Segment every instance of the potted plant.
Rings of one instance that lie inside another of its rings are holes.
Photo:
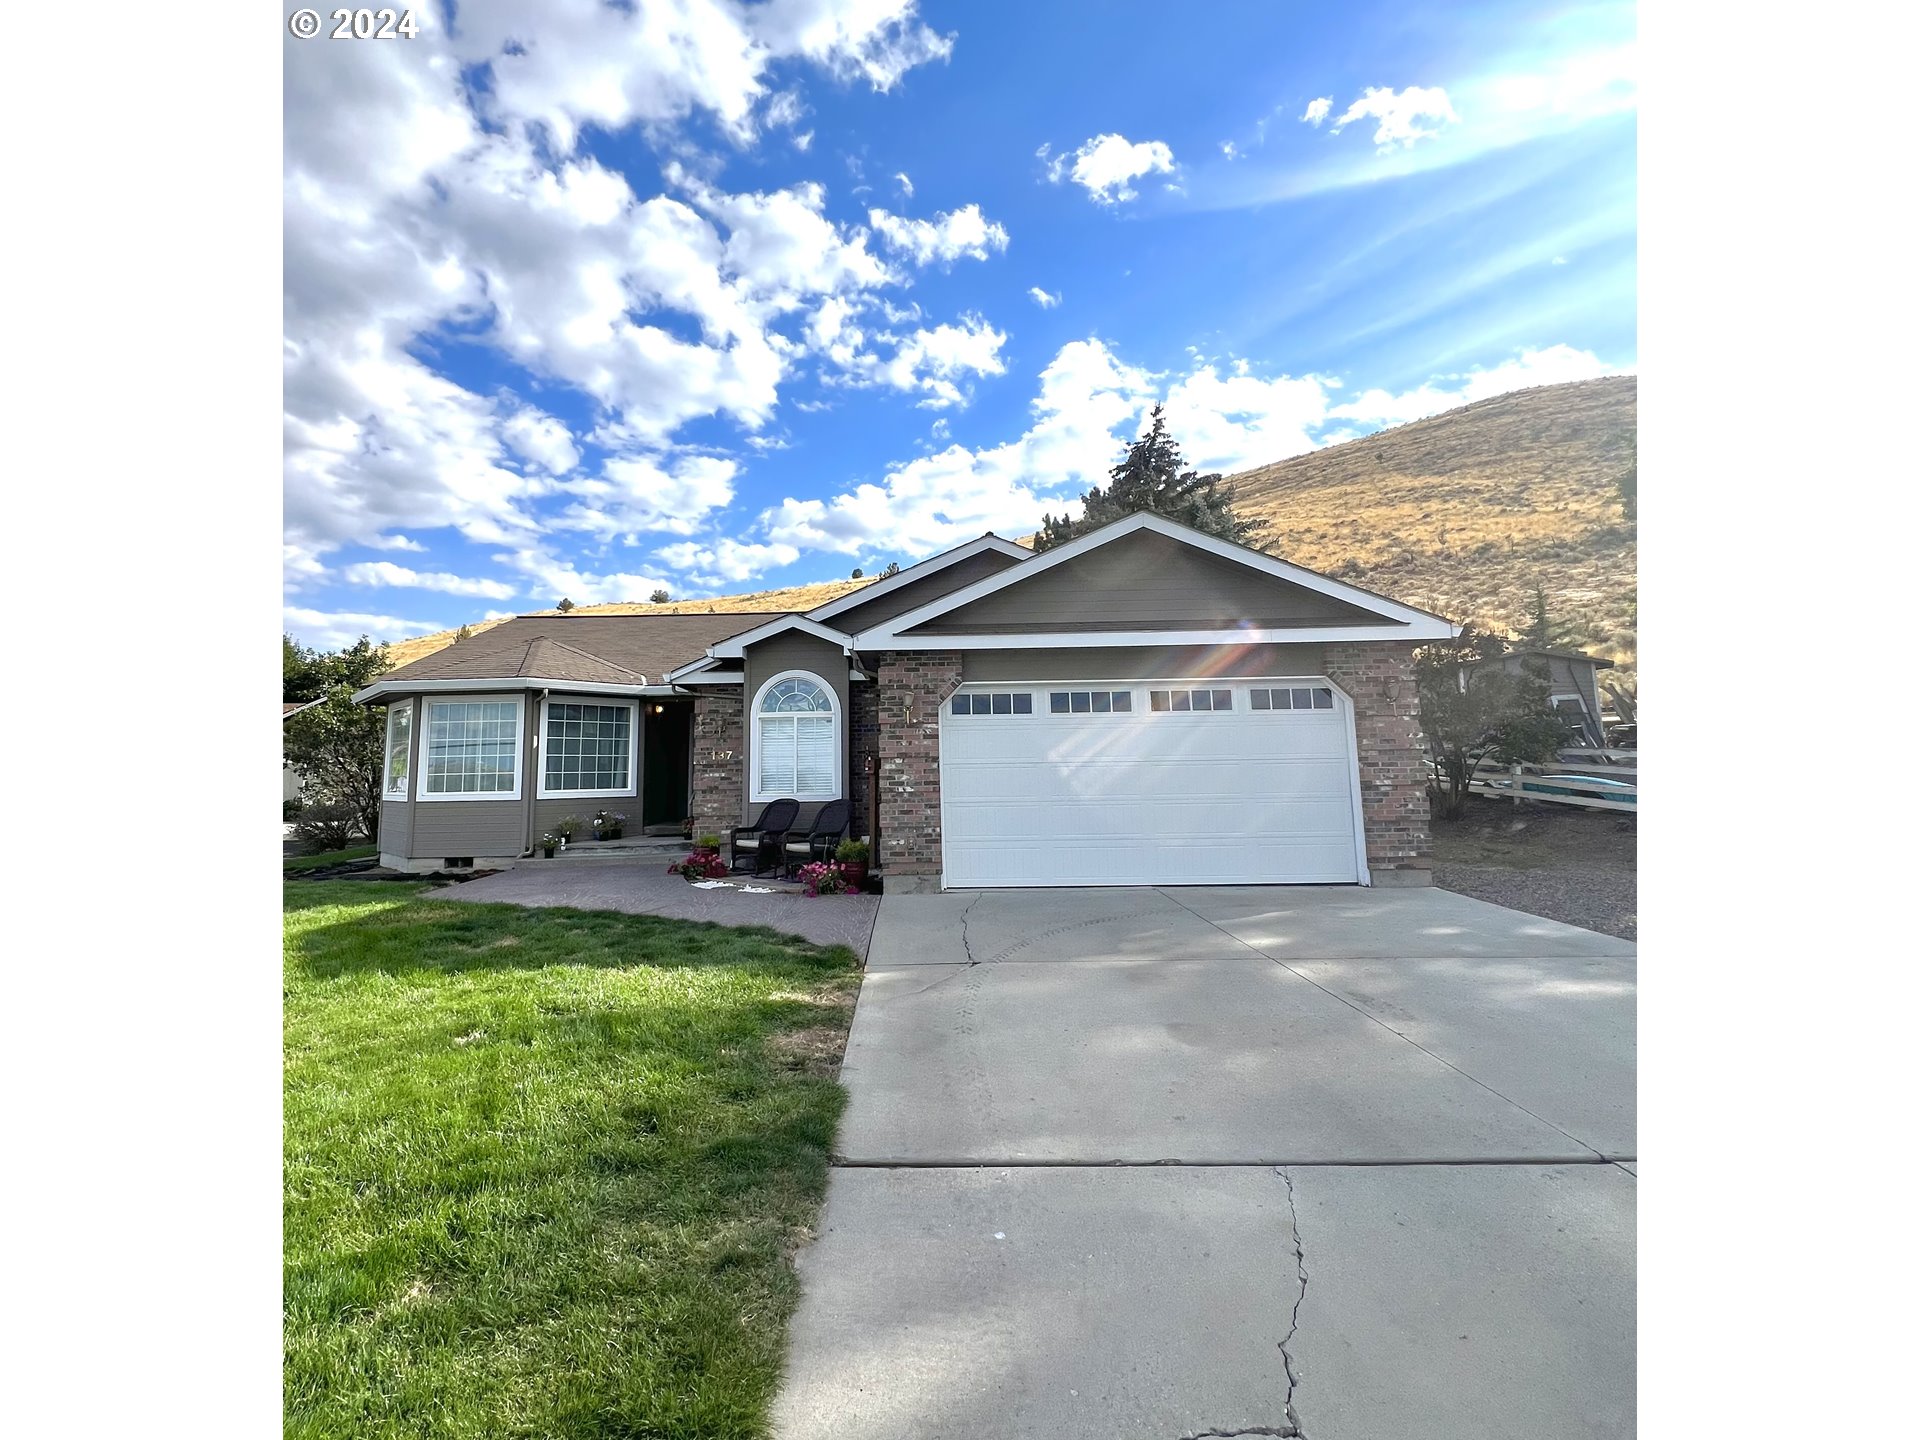
[[[606,838],[606,832],[605,811],[595,813],[590,822],[592,838],[596,841]]]
[[[594,817],[594,822],[596,838],[609,839],[617,839],[622,838],[624,826],[627,817],[622,813],[600,810]]]
[[[858,887],[851,882],[846,867],[834,862],[814,862],[800,868],[796,875],[807,896],[813,897],[822,895],[853,894],[859,893]]]
[[[866,885],[868,878],[870,847],[866,840],[848,839],[840,842],[835,849],[835,859],[846,873],[849,882],[857,890]]]
[[[702,880],[722,878],[729,873],[729,866],[720,854],[720,841],[718,836],[701,836],[693,851],[685,860],[668,865],[668,873],[680,874],[689,884]]]
[[[565,850],[583,828],[580,818],[574,815],[569,815],[556,822],[552,832],[558,840],[560,849]]]
[[[542,835],[538,844],[545,858],[554,858],[557,848],[562,844],[561,837],[550,832]]]

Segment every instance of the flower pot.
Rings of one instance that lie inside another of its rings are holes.
[[[854,888],[864,890],[867,883],[869,863],[865,861],[840,862],[848,882]]]
[[[617,840],[623,837],[623,830],[620,828],[613,828],[607,832],[606,839]]]
[[[554,858],[557,846],[542,846],[541,849],[544,857],[549,859]]]

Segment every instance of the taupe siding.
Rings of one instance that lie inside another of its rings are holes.
[[[990,549],[953,564],[933,574],[911,582],[892,592],[838,613],[823,623],[850,634],[911,610],[1023,561]]]
[[[817,677],[834,691],[839,712],[841,795],[845,796],[850,759],[850,661],[839,646],[810,635],[788,631],[747,648],[741,699],[745,708],[743,728],[744,765],[742,769],[742,823],[756,815],[764,802],[752,801],[756,760],[752,751],[754,730],[752,710],[758,690],[773,676],[789,670],[805,671]],[[801,805],[802,823],[809,822],[819,806],[811,802]]]
[[[971,650],[962,652],[963,678],[968,681],[1116,680],[1215,676],[1308,676],[1325,674],[1323,647],[1315,645],[1250,645],[1227,647],[1099,647],[1079,649]]]
[[[518,856],[526,850],[529,797],[534,793],[536,756],[533,741],[537,719],[537,693],[496,692],[481,696],[435,695],[423,698],[415,720],[414,793],[410,857],[435,860],[457,857]],[[425,777],[420,759],[426,731],[426,705],[432,702],[467,698],[521,700],[521,798],[514,800],[424,800],[419,797]]]
[[[915,630],[915,634],[1030,633],[1053,630],[1214,629],[1247,624],[1270,627],[1327,623],[1382,624],[1387,631],[1396,627],[1370,612],[1150,532],[1140,532],[1111,543],[1038,576],[971,603]]]

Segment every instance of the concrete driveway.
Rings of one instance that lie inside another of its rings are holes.
[[[1623,1436],[1633,1429],[1634,945],[1439,891],[1329,888],[978,892],[883,900],[842,1075],[851,1093],[820,1237],[800,1260],[804,1288],[775,1427],[786,1440],[921,1436],[1176,1437],[1247,1434],[1365,1437]]]

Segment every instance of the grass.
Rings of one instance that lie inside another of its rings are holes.
[[[378,854],[378,845],[363,845],[309,855],[284,857],[283,869],[287,871],[304,871],[344,862],[373,857]]]
[[[823,1198],[829,1146],[845,1095],[831,1075],[851,1016],[855,956],[770,933],[634,916],[455,903],[401,881],[380,889],[324,880],[285,887],[285,1432],[290,1437],[739,1437],[764,1435],[796,1286],[790,1263]]]

